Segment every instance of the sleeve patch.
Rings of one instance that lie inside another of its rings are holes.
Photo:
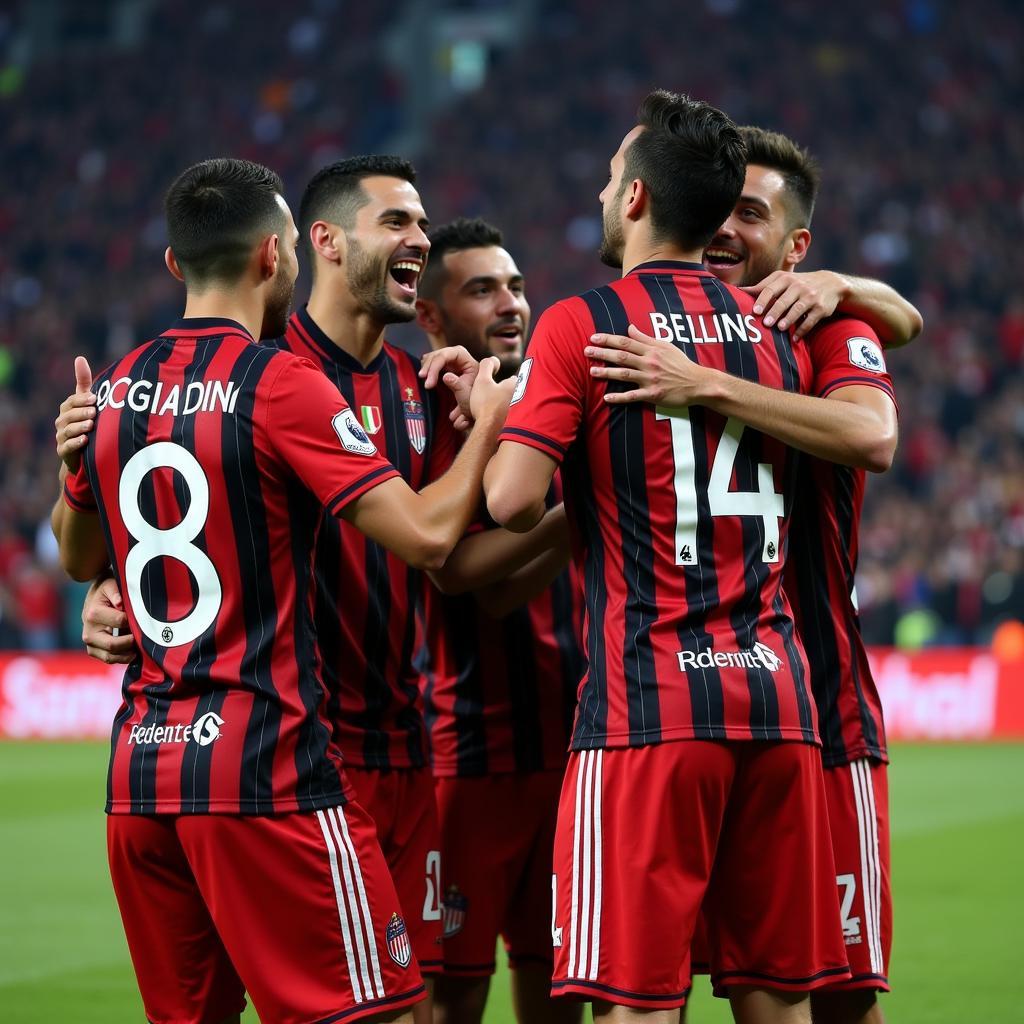
[[[351,453],[369,456],[378,453],[375,445],[357,419],[351,408],[345,408],[333,418],[332,424],[343,447]]]
[[[533,358],[527,358],[522,363],[517,376],[515,389],[510,402],[510,406],[519,402],[525,395],[533,363]]]
[[[881,349],[877,343],[865,337],[855,337],[847,340],[850,363],[859,368],[875,374],[884,374],[886,370],[884,357]]]

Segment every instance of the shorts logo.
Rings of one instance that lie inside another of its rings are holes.
[[[510,405],[514,405],[524,397],[532,368],[533,362],[533,358],[528,358],[523,361],[520,367],[516,380],[516,384],[513,395],[510,401]]]
[[[426,422],[422,403],[413,399],[413,390],[410,386],[405,388],[406,398],[403,404],[408,437],[411,445],[418,455],[422,455],[426,445]]]
[[[132,725],[127,743],[149,745],[153,744],[168,743],[180,744],[193,742],[202,747],[208,746],[220,737],[224,720],[214,712],[206,712],[193,723],[162,726],[152,725],[147,726]]]
[[[851,364],[867,371],[878,374],[884,374],[886,370],[884,357],[880,348],[874,341],[863,337],[848,338],[849,359]]]
[[[369,456],[375,454],[377,450],[373,442],[360,424],[351,408],[346,408],[337,414],[331,422],[343,447],[351,453]]]
[[[411,960],[412,950],[404,920],[397,913],[393,913],[386,928],[385,935],[388,951],[393,961],[403,968],[408,966]]]
[[[455,936],[462,930],[468,906],[468,899],[454,883],[447,889],[442,903],[443,921],[443,937],[447,939]]]
[[[782,668],[783,662],[770,647],[761,642],[756,642],[750,649],[735,651],[715,651],[708,649],[701,651],[681,651],[676,653],[680,670],[685,671],[689,668],[764,668],[773,673]]]

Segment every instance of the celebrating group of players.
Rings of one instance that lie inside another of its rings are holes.
[[[409,162],[392,156],[353,157],[322,169],[304,190],[296,226],[275,173],[240,159],[209,160],[185,170],[167,193],[168,269],[186,285],[184,317],[93,379],[83,358],[56,424],[63,490],[52,517],[66,571],[93,584],[82,617],[91,654],[126,665],[123,706],[114,720],[107,801],[109,865],[147,1016],[155,1024],[237,1021],[247,992],[262,1020],[293,1024],[361,1020],[479,1024],[500,934],[508,950],[519,1024],[576,1022],[587,999],[597,1021],[680,1021],[693,970],[704,970],[745,1022],[817,1021],[879,1021],[891,937],[884,727],[857,622],[853,579],[865,469],[887,469],[896,443],[896,409],[881,346],[907,342],[921,329],[916,310],[884,285],[826,272],[793,274],[806,253],[818,178],[813,160],[782,135],[737,126],[711,106],[660,90],[648,96],[609,166],[601,257],[623,278],[555,305],[541,317],[524,359],[530,316],[523,275],[493,226],[464,218],[430,231]],[[423,364],[384,340],[387,325],[416,318],[431,343]],[[313,270],[309,304],[290,315],[298,247]]]

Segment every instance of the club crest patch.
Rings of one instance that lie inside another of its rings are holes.
[[[849,357],[851,364],[869,372],[880,374],[885,374],[886,368],[883,354],[879,345],[870,339],[863,337],[848,338]]]
[[[521,365],[516,380],[516,384],[513,395],[510,401],[510,405],[514,405],[524,397],[527,387],[533,363],[533,358],[526,358]]]
[[[422,403],[414,399],[412,387],[405,388],[406,398],[403,404],[406,426],[410,444],[417,454],[422,455],[426,445],[426,420]]]
[[[454,883],[447,889],[442,903],[443,921],[443,937],[447,939],[457,935],[463,927],[468,906],[468,899]]]
[[[404,920],[397,913],[393,913],[386,928],[385,935],[388,951],[393,961],[403,968],[409,965],[411,958],[412,950]]]
[[[337,414],[331,422],[343,447],[348,451],[357,454],[369,456],[377,452],[375,445],[359,422],[351,408],[346,408]]]

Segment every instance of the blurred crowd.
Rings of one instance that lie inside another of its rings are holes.
[[[901,405],[901,448],[892,472],[870,481],[863,525],[858,595],[867,637],[874,643],[987,642],[996,624],[1024,616],[1024,257],[1013,239],[1024,229],[1024,22],[1013,0],[908,0],[820,5],[807,0],[598,3],[587,0],[541,2],[522,46],[496,54],[483,87],[439,115],[416,158],[424,201],[435,224],[459,213],[484,215],[504,228],[508,245],[525,271],[535,316],[549,302],[609,278],[595,256],[601,229],[597,194],[639,99],[653,84],[688,92],[725,108],[738,121],[783,130],[815,152],[825,171],[808,268],[824,267],[886,279],[919,306],[927,324],[919,341],[889,358]],[[312,171],[340,155],[379,150],[405,128],[403,102],[431,63],[389,71],[381,47],[401,6],[313,0],[287,5],[254,0],[198,8],[161,1],[150,7],[140,48],[62,52],[22,68],[0,66],[0,115],[6,187],[0,190],[0,618],[0,646],[73,644],[81,591],[65,586],[56,567],[46,519],[57,487],[51,421],[73,382],[70,356],[81,351],[99,368],[178,314],[181,292],[163,269],[162,193],[177,171],[198,158],[231,153],[262,161],[282,172],[294,202]],[[0,19],[0,62],[17,25]]]

